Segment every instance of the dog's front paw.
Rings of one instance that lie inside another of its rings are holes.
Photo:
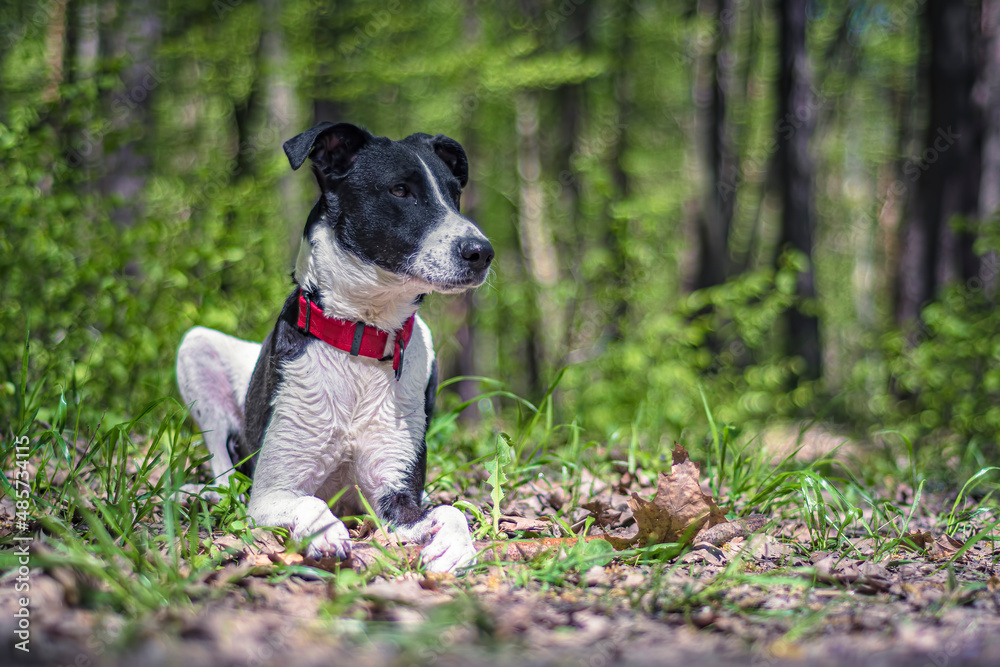
[[[295,512],[291,529],[292,537],[304,541],[311,537],[304,556],[318,560],[327,557],[348,558],[351,551],[350,537],[347,528],[339,519],[335,517],[323,501],[314,497],[304,499]]]
[[[430,511],[426,518],[430,523],[428,534],[429,540],[421,551],[421,559],[429,572],[452,572],[475,563],[476,550],[473,544],[467,520],[460,510],[450,506],[440,506]]]

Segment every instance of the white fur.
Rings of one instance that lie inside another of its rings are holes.
[[[416,254],[409,259],[409,272],[420,277],[424,282],[434,285],[434,291],[445,293],[465,291],[470,286],[458,284],[466,268],[457,250],[457,239],[476,239],[485,244],[488,240],[472,222],[455,211],[454,205],[446,200],[426,163],[418,157],[424,170],[434,196],[442,210],[446,213],[423,239]]]
[[[451,572],[474,562],[476,552],[465,516],[460,510],[451,506],[438,506],[427,513],[425,517],[411,527],[394,529],[396,533],[407,539],[411,539],[425,544],[421,552],[421,560],[431,572]]]
[[[434,287],[424,281],[394,274],[362,260],[352,253],[343,251],[335,240],[332,227],[322,224],[313,225],[310,238],[302,238],[294,273],[297,284],[319,294],[319,304],[325,315],[353,321],[361,321],[387,331],[397,330],[416,310],[416,300],[419,295],[434,291]]]
[[[391,362],[353,356],[327,345],[310,342],[300,357],[286,360],[281,370],[282,380],[271,400],[272,412],[255,470],[248,512],[257,525],[287,527],[297,540],[311,539],[306,554],[315,557],[330,554],[345,557],[351,549],[345,525],[334,515],[364,511],[354,485],[373,506],[388,492],[398,491],[411,470],[425,429],[425,393],[434,357],[430,330],[418,317],[404,356],[401,379],[396,381]],[[436,199],[446,213],[421,242],[420,250],[410,259],[407,275],[397,275],[364,261],[339,247],[330,224],[315,224],[301,244],[294,273],[297,284],[316,294],[319,306],[328,316],[366,323],[393,333],[417,310],[417,297],[430,292],[460,292],[473,286],[459,283],[466,270],[457,251],[459,238],[486,237],[446,201],[427,165],[421,161]],[[260,346],[197,327],[186,335],[178,354],[178,379],[185,401],[195,402],[194,419],[205,431],[215,475],[226,478],[231,465],[225,445],[227,432],[243,420],[243,403]],[[475,552],[465,516],[455,508],[444,506],[432,509],[413,525],[395,527],[405,538],[423,543],[422,560],[430,571],[451,571],[473,561]],[[327,502],[347,488],[331,512]],[[384,353],[391,354],[395,340],[390,334]]]
[[[430,331],[418,317],[406,352],[401,379],[397,383],[390,363],[350,355],[327,345],[309,345],[304,355],[286,364],[282,371],[284,379],[274,398],[271,418],[258,462],[248,512],[259,525],[287,525],[298,540],[308,537],[321,523],[326,527],[318,537],[319,544],[336,543],[345,534],[343,525],[328,508],[318,517],[314,509],[316,497],[325,502],[346,486],[349,490],[335,506],[339,513],[364,511],[353,490],[355,484],[372,505],[387,491],[398,489],[416,456],[416,444],[423,436],[425,418],[423,393],[431,371],[432,349]],[[318,551],[311,544],[309,554]]]

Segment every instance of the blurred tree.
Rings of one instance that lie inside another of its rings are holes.
[[[909,161],[904,168],[904,178],[916,185],[902,233],[896,311],[900,324],[912,324],[920,315],[921,309],[936,298],[941,288],[950,281],[967,281],[979,273],[979,259],[973,251],[982,163],[982,117],[974,99],[981,45],[979,3],[955,2],[948,0],[928,0],[924,12],[924,23],[927,36],[926,64],[922,69],[929,107],[922,149],[917,159]]]
[[[102,149],[99,163],[101,192],[118,203],[112,211],[112,220],[121,225],[134,225],[141,214],[142,195],[151,169],[150,148],[156,140],[156,126],[151,121],[152,104],[163,75],[155,58],[163,26],[155,7],[142,0],[134,0],[128,3],[108,5],[105,9],[109,14],[101,22],[99,37],[100,61],[107,63],[119,63],[122,88],[105,95],[102,117],[111,125],[104,141],[97,140]]]
[[[793,249],[803,256],[807,264],[799,271],[796,292],[800,300],[788,313],[788,349],[791,356],[801,357],[805,365],[802,376],[808,379],[818,379],[821,374],[821,355],[818,318],[815,313],[816,296],[813,245],[815,218],[813,189],[815,173],[810,151],[810,143],[820,102],[812,85],[806,42],[808,0],[782,0],[779,4],[780,63],[778,76],[777,159],[782,203],[781,246]]]
[[[709,186],[706,190],[707,200],[699,217],[698,238],[698,251],[693,288],[699,289],[724,283],[731,273],[731,261],[729,239],[734,214],[738,171],[734,149],[731,122],[727,106],[731,91],[735,58],[732,35],[737,13],[733,0],[717,0],[709,11],[714,33],[713,47],[706,53],[707,64],[705,82],[698,84],[708,90],[701,93],[709,98],[707,118],[703,125],[706,136]]]
[[[472,170],[462,207],[491,237],[498,255],[488,286],[460,298],[430,298],[421,311],[432,324],[444,375],[487,375],[535,401],[564,364],[570,365],[553,404],[586,415],[586,423],[612,437],[627,423],[652,445],[704,427],[700,385],[720,421],[764,420],[819,408],[807,382],[788,392],[794,378],[820,378],[845,392],[844,416],[859,423],[908,422],[914,433],[942,429],[994,438],[1000,418],[987,407],[992,399],[990,289],[966,293],[940,287],[945,279],[996,284],[1000,158],[998,9],[996,2],[851,2],[701,0],[675,3],[563,0],[432,0],[318,3],[311,0],[172,0],[0,2],[0,298],[0,359],[14,369],[25,325],[32,329],[33,371],[48,368],[119,412],[173,391],[172,358],[183,330],[198,323],[259,340],[273,324],[316,187],[307,173],[289,171],[280,143],[318,120],[346,120],[395,138],[419,131],[448,133],[466,146]],[[926,301],[922,324],[937,337],[912,354],[898,344],[899,319],[915,318]],[[891,377],[911,389],[906,401],[886,391]],[[479,383],[467,380],[456,387],[463,400],[475,398]],[[970,379],[980,393],[951,411]],[[809,62],[822,67],[814,85]]]
[[[995,217],[1000,209],[1000,2],[982,2],[982,15],[980,24],[982,29],[981,66],[974,94],[983,125],[982,156],[982,170],[979,194],[978,218],[983,223]],[[1000,248],[988,248],[983,257],[979,276],[988,294],[995,295],[1000,274]]]

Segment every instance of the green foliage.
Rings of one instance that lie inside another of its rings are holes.
[[[494,537],[499,533],[499,518],[502,512],[500,506],[501,501],[504,497],[503,485],[508,481],[504,470],[512,461],[512,448],[509,436],[501,431],[496,439],[495,453],[492,461],[488,462],[487,467],[490,474],[487,482],[491,488],[490,497],[493,503],[492,516]]]
[[[62,456],[82,438],[126,438],[109,428],[147,410],[165,418],[174,389],[174,354],[184,332],[196,323],[259,341],[291,287],[288,276],[315,188],[306,172],[291,173],[279,145],[321,115],[364,124],[375,133],[398,137],[417,131],[446,132],[467,146],[472,174],[462,205],[498,248],[495,272],[487,286],[465,299],[430,297],[421,312],[432,325],[442,370],[486,389],[472,400],[458,399],[451,383],[439,398],[447,413],[427,433],[432,451],[455,451],[453,464],[432,484],[455,487],[455,472],[499,458],[490,438],[473,437],[458,421],[464,409],[492,432],[512,433],[513,485],[547,465],[570,481],[604,449],[629,469],[657,467],[675,439],[706,455],[716,489],[726,483],[741,497],[752,497],[769,462],[755,437],[773,420],[831,419],[859,434],[895,429],[912,443],[909,477],[917,486],[916,460],[933,452],[924,442],[949,445],[949,464],[977,472],[995,459],[1000,430],[1000,325],[994,301],[1000,221],[971,222],[982,254],[982,274],[926,307],[919,331],[897,329],[880,247],[888,202],[882,176],[900,159],[898,104],[905,106],[919,57],[918,13],[902,15],[888,27],[857,18],[856,71],[831,64],[817,70],[814,94],[823,119],[813,145],[818,170],[816,250],[810,259],[779,248],[778,209],[767,180],[774,139],[775,22],[772,7],[740,5],[730,27],[740,84],[728,99],[737,163],[726,283],[690,291],[696,222],[712,184],[701,161],[703,71],[721,27],[714,16],[673,3],[542,3],[533,14],[514,2],[468,4],[451,0],[325,5],[296,0],[283,3],[178,3],[147,16],[157,36],[119,49],[113,37],[129,34],[136,12],[106,12],[62,38],[84,40],[54,48],[55,2],[0,8],[5,37],[0,44],[0,332],[0,425],[15,435],[51,432]],[[802,360],[786,356],[786,315],[792,307],[820,314],[826,367],[820,382],[801,381]],[[808,42],[819,63],[841,46],[839,12],[827,11],[812,18]],[[555,273],[546,279],[529,266],[527,219],[536,214]],[[816,273],[818,298],[807,304],[796,298],[796,281],[810,262]],[[239,520],[236,496],[214,511],[223,523]],[[88,56],[87,38],[104,46]]]
[[[610,543],[602,539],[594,539],[588,540],[580,538],[570,547],[563,549],[562,553],[548,554],[531,562],[534,568],[530,575],[533,579],[554,585],[564,585],[567,581],[567,577],[571,572],[583,573],[593,567],[603,567],[612,561],[616,556],[616,552]]]
[[[854,371],[858,389],[871,387],[874,382],[885,383],[889,390],[867,396],[862,408],[877,422],[897,425],[901,434],[917,443],[932,443],[938,451],[925,447],[925,455],[942,458],[939,447],[952,445],[965,471],[975,471],[995,460],[1000,434],[1000,315],[995,306],[993,294],[998,265],[995,253],[983,253],[979,275],[965,283],[948,288],[939,301],[930,304],[923,310],[922,321],[909,330],[889,332],[881,340],[882,356],[872,363],[860,363]],[[984,229],[984,249],[997,247],[999,223],[995,221]]]
[[[784,358],[774,346],[773,330],[781,325],[781,316],[795,301],[793,287],[797,265],[788,257],[777,271],[763,269],[746,274],[723,285],[695,292],[666,310],[661,308],[637,313],[635,327],[626,339],[611,343],[593,363],[570,368],[566,380],[568,401],[580,405],[588,415],[588,425],[609,430],[641,413],[640,429],[652,437],[646,446],[657,452],[679,439],[694,424],[705,424],[700,384],[718,411],[721,422],[734,423],[765,419],[776,412],[792,415],[810,402],[812,394],[808,385],[786,394],[789,383],[794,381],[798,360]]]

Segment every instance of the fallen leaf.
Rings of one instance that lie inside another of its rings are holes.
[[[964,546],[965,543],[946,534],[941,535],[936,538],[928,531],[913,531],[903,536],[920,549],[926,551],[931,561],[938,561],[950,559]],[[905,541],[901,546],[907,548]]]
[[[520,531],[538,533],[547,533],[551,527],[551,522],[546,516],[538,519],[509,515],[502,515],[499,519],[499,525],[501,530],[510,533]]]
[[[261,554],[256,554],[248,557],[246,562],[250,565],[256,567],[268,567],[272,565],[272,561],[269,556]]]
[[[269,554],[270,558],[276,563],[280,563],[286,565],[299,565],[303,563],[304,558],[301,554],[290,552],[281,552],[277,553]]]
[[[925,531],[912,531],[903,535],[903,537],[913,543],[919,549],[925,550],[933,543],[933,539],[930,533]],[[907,547],[905,542],[900,546]]]
[[[639,528],[636,538],[640,545],[675,542],[690,541],[703,526],[712,526],[726,521],[724,514],[711,496],[703,493],[699,482],[700,470],[681,445],[676,444],[673,453],[673,463],[669,474],[660,472],[654,501],[645,501],[633,492],[628,502]]]
[[[622,517],[623,511],[612,509],[611,505],[599,499],[596,499],[590,502],[582,504],[583,508],[589,511],[595,520],[595,525],[604,528],[608,528],[616,526]]]
[[[752,514],[746,517],[731,522],[723,521],[700,531],[695,538],[695,542],[704,542],[715,546],[719,546],[736,538],[740,537],[744,538],[761,529],[767,523],[767,518],[760,514]]]

